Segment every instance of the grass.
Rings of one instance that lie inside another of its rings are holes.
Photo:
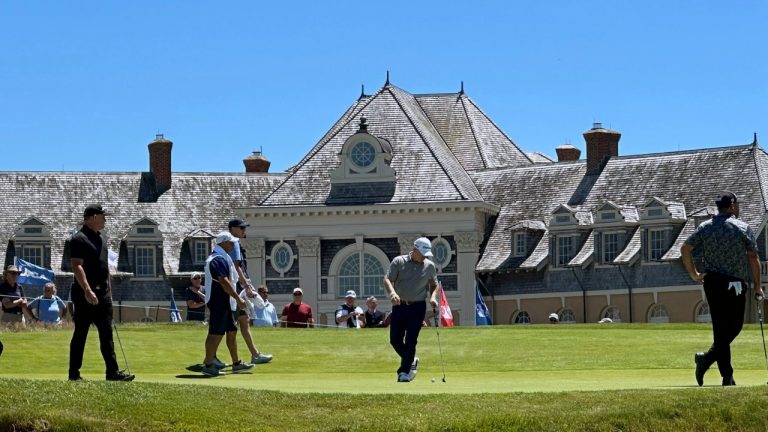
[[[409,384],[395,383],[396,357],[388,344],[387,330],[289,329],[255,329],[257,346],[276,357],[271,364],[257,366],[252,373],[206,379],[184,368],[201,361],[205,327],[191,324],[120,325],[119,330],[132,372],[139,378],[133,383],[105,383],[95,328],[91,331],[82,372],[87,382],[73,383],[65,381],[71,330],[33,330],[2,333],[5,351],[0,358],[0,430],[350,430],[587,430],[602,431],[625,430],[768,430],[768,385],[759,327],[749,324],[732,346],[737,388],[721,388],[716,368],[707,374],[705,388],[698,388],[693,378],[693,353],[705,349],[711,341],[710,326],[695,324],[653,325],[554,325],[440,329],[447,380],[443,382],[434,328],[423,329],[418,350],[421,361],[417,379]],[[117,359],[124,363],[116,340]],[[238,339],[241,355],[245,356],[244,344]]]

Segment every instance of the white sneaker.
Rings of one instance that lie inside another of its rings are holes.
[[[245,371],[253,368],[255,366],[252,364],[243,362],[241,359],[240,361],[232,365],[232,369],[233,373],[236,373]]]
[[[261,364],[268,363],[272,360],[273,356],[269,354],[265,354],[261,353],[256,356],[252,356],[251,363],[254,364]]]
[[[411,370],[416,370],[418,367],[419,362],[419,358],[418,357],[414,357],[414,359],[412,363]]]
[[[415,379],[417,372],[417,370],[415,369],[411,369],[411,371],[407,374],[408,382],[409,382]]]
[[[409,375],[409,374],[402,372],[398,374],[398,382],[410,382]]]

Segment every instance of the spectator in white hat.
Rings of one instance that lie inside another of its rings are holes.
[[[297,328],[314,327],[314,321],[311,306],[303,302],[303,290],[297,286],[293,291],[293,301],[285,306],[279,319],[284,327],[292,327]]]
[[[354,290],[348,290],[345,294],[345,303],[337,307],[335,314],[335,320],[339,328],[360,328],[364,326],[365,322],[364,314],[362,308],[356,305],[356,294]]]

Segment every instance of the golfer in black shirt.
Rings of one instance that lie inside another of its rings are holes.
[[[70,345],[69,380],[81,380],[80,369],[82,365],[84,349],[90,325],[94,324],[98,330],[100,343],[100,350],[106,366],[106,379],[110,381],[132,381],[136,376],[123,373],[119,369],[115,354],[112,332],[112,323],[113,315],[110,274],[108,264],[108,254],[107,239],[101,232],[105,226],[107,213],[100,205],[90,205],[85,208],[83,227],[70,240],[70,251],[71,263],[75,278],[71,292],[71,297],[75,307],[73,319],[74,323],[74,330]]]

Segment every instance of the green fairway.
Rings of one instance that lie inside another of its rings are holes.
[[[768,378],[758,326],[748,324],[732,347],[737,387],[722,388],[716,367],[707,374],[705,388],[697,387],[693,375],[693,353],[709,346],[711,334],[708,324],[647,325],[543,325],[440,329],[447,378],[444,384],[434,328],[424,328],[417,351],[421,361],[416,381],[396,384],[397,359],[388,343],[388,330],[290,329],[253,329],[259,348],[275,356],[273,363],[256,366],[251,372],[208,379],[185,368],[201,362],[206,327],[192,324],[120,325],[119,330],[131,370],[138,377],[134,383],[105,383],[96,330],[91,330],[82,372],[86,382],[66,382],[70,329],[4,332],[0,337],[6,347],[0,362],[0,430],[161,430],[166,431],[255,430],[355,430],[378,431],[411,430],[592,430],[597,431],[768,430]],[[125,364],[116,338],[116,350],[120,364]],[[238,338],[241,356],[245,357],[244,343]],[[229,362],[222,345],[219,357]]]

